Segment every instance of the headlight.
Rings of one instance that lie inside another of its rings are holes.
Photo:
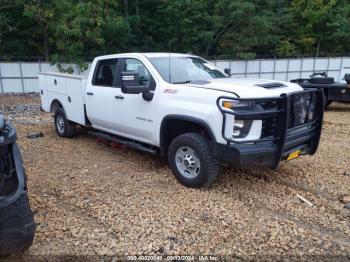
[[[219,105],[220,109],[227,112],[231,112],[235,110],[243,110],[252,108],[253,104],[251,101],[245,101],[231,100],[222,98],[222,99],[219,100]]]
[[[231,139],[244,138],[248,135],[253,122],[252,120],[245,120],[237,119],[233,114],[229,114],[235,111],[250,110],[254,109],[254,103],[251,101],[244,101],[232,100],[223,98],[220,99],[218,104],[221,110],[228,113],[226,114],[225,133],[225,137]]]
[[[315,114],[315,106],[314,102],[312,102],[309,107],[308,114],[308,120],[310,121],[314,120]]]
[[[295,95],[293,101],[294,124],[299,125],[304,124],[309,121],[312,121],[314,117],[314,110],[315,112],[314,102],[315,98],[310,94],[303,94],[299,95]]]
[[[246,137],[249,133],[253,121],[251,120],[241,120],[235,119],[233,124],[232,137],[233,139],[238,138],[242,138]]]

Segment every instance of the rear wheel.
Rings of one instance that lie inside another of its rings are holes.
[[[66,138],[71,138],[75,136],[76,135],[75,124],[67,119],[64,111],[63,108],[58,108],[55,113],[54,118],[55,129],[58,136]]]
[[[33,215],[29,205],[28,197],[25,191],[16,201],[8,206],[4,207],[0,209],[0,256],[5,256],[14,253],[22,251],[28,249],[32,244],[34,238],[35,226]]]
[[[185,133],[175,138],[171,143],[169,148],[168,157],[169,164],[175,176],[179,182],[188,187],[201,187],[210,185],[216,178],[219,172],[219,167],[217,161],[212,155],[211,144],[206,138],[196,133]]]

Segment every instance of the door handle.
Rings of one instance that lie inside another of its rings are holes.
[[[93,94],[92,92],[87,92],[86,94],[90,96],[94,95]]]
[[[116,98],[114,99],[118,99],[123,100],[125,98],[122,96],[118,95],[114,97]]]

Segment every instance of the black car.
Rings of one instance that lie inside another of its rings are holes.
[[[334,82],[334,77],[327,77],[326,71],[321,73],[315,73],[310,76],[310,78],[304,79],[302,78],[291,80],[291,82],[297,83],[304,88],[314,88],[323,89],[324,95],[324,105],[325,109],[329,105],[334,101],[341,102],[350,102],[350,74],[345,74],[344,79],[347,83],[340,83]]]
[[[0,256],[5,256],[20,251],[24,250],[30,247],[33,241],[35,229],[35,223],[33,218],[33,214],[29,205],[26,183],[26,176],[23,166],[21,154],[16,142],[16,132],[13,126],[7,121],[5,121],[3,116],[0,112]]]

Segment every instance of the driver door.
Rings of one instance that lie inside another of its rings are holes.
[[[157,97],[154,93],[153,100],[147,101],[144,99],[142,94],[127,94],[122,92],[121,88],[119,87],[117,96],[119,97],[115,104],[115,111],[118,116],[118,133],[123,136],[141,141],[149,144],[153,144],[155,140],[156,115],[158,102],[156,104]],[[124,58],[120,60],[120,65],[118,68],[118,76],[121,80],[121,72],[130,72],[137,73],[139,78],[139,84],[141,85],[150,86],[150,90],[152,93],[155,89],[155,82],[146,66],[139,59],[133,58]]]

